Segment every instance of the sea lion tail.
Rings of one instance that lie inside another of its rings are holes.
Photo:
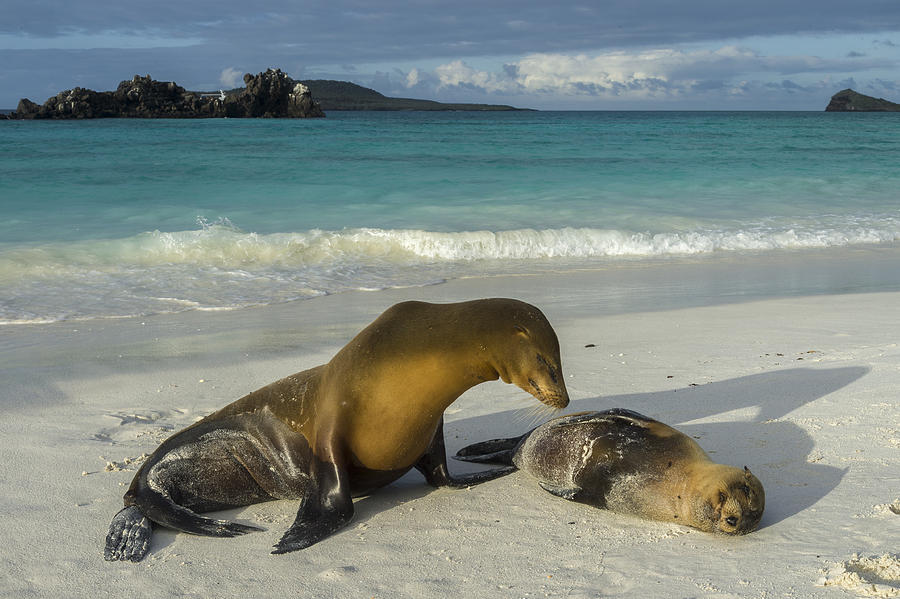
[[[513,466],[513,457],[517,448],[520,444],[530,433],[516,437],[490,440],[469,445],[459,450],[453,458],[462,461],[485,463],[492,463]]]

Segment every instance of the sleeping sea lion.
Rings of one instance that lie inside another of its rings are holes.
[[[765,500],[762,484],[749,470],[714,463],[693,439],[662,423],[632,411],[621,409],[575,414],[554,419],[519,437],[486,441],[468,446],[460,450],[455,457],[460,460],[511,465],[532,475],[545,490],[557,496],[617,512],[688,525],[704,531],[736,535],[749,533],[757,527],[762,516]]]
[[[565,407],[569,400],[561,371],[558,338],[546,318],[536,307],[517,300],[496,298],[449,304],[406,302],[392,306],[355,337],[326,364],[289,376],[251,393],[168,438],[141,466],[124,497],[125,508],[113,518],[106,541],[105,559],[139,561],[148,552],[152,522],[192,534],[229,537],[261,529],[196,514],[276,499],[300,499],[300,507],[294,523],[278,542],[273,553],[283,553],[308,547],[345,526],[353,515],[352,497],[366,494],[393,481],[415,466],[432,486],[467,487],[514,471],[513,467],[454,477],[448,473],[442,427],[444,410],[467,389],[482,382],[499,379],[517,385],[551,408]]]

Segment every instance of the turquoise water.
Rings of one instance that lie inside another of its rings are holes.
[[[316,120],[102,120],[79,122],[0,122],[0,323],[121,316],[193,309],[224,309],[294,300],[340,291],[430,284],[452,277],[614,264],[672,256],[734,254],[892,243],[900,239],[900,120],[894,114],[656,112],[336,113]]]

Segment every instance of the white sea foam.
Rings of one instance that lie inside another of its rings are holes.
[[[27,277],[58,274],[71,268],[103,271],[162,265],[189,264],[199,267],[235,269],[269,267],[323,266],[359,263],[471,262],[481,260],[541,260],[557,258],[638,257],[703,254],[724,251],[754,251],[817,248],[900,241],[900,219],[890,219],[874,223],[834,228],[765,227],[661,233],[635,232],[589,228],[529,229],[502,231],[435,232],[422,230],[361,228],[336,231],[312,230],[303,232],[263,234],[247,233],[230,226],[214,225],[193,231],[169,232],[153,231],[125,239],[78,242],[9,249],[0,253],[0,277],[18,273]]]
[[[357,228],[338,231],[312,230],[300,232],[263,234],[243,232],[226,221],[189,231],[171,232],[152,231],[129,238],[11,247],[0,251],[0,322],[37,322],[69,318],[132,315],[193,309],[212,310],[281,302],[355,289],[378,289],[432,284],[450,278],[488,272],[526,270],[539,263],[545,268],[556,263],[591,264],[595,259],[614,264],[616,259],[813,248],[884,243],[900,241],[900,219],[890,218],[836,222],[818,226],[762,224],[733,229],[717,229],[653,233],[589,228],[529,229],[498,231],[438,232],[408,229]]]

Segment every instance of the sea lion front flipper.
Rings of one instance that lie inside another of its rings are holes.
[[[415,464],[415,468],[423,474],[430,485],[438,487],[464,488],[492,480],[516,471],[516,467],[511,465],[500,468],[470,474],[451,476],[447,467],[446,452],[443,429],[443,416],[439,422],[431,443],[423,455]]]
[[[147,554],[152,533],[152,523],[136,506],[128,506],[119,511],[114,517],[110,525],[106,540],[104,555],[105,561],[127,561],[138,562]]]
[[[559,486],[544,482],[539,482],[539,485],[548,492],[559,497],[569,500],[573,500],[574,498],[582,489],[578,487],[567,487]]]
[[[275,546],[272,554],[282,554],[306,548],[329,536],[347,525],[352,518],[354,510],[348,477],[346,471],[336,463],[323,461],[316,459],[312,478],[316,484],[301,501],[297,517],[292,525]]]

